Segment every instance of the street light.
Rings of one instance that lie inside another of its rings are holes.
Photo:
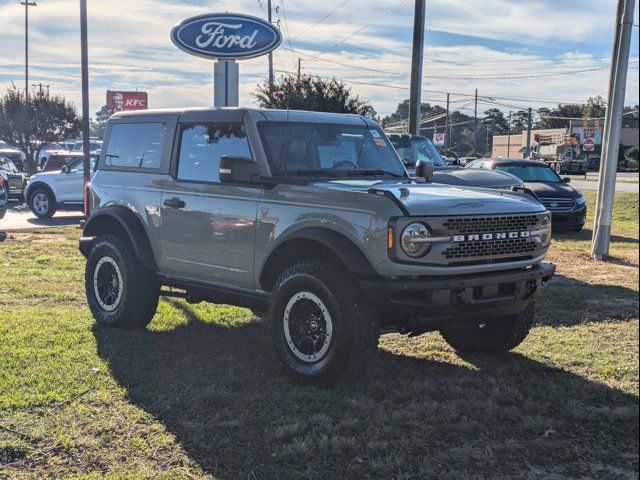
[[[23,1],[20,4],[25,6],[25,99],[28,95],[29,84],[28,63],[29,58],[28,47],[28,15],[30,6],[37,6],[36,2]]]

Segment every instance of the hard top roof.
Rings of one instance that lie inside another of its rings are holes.
[[[260,109],[240,107],[226,107],[222,108],[200,107],[194,107],[190,108],[154,109],[145,110],[127,111],[115,113],[111,118],[116,119],[138,117],[171,115],[178,116],[182,118],[202,118],[211,113],[225,113],[227,118],[236,115],[241,116],[247,113],[261,114],[267,119],[273,121],[312,121],[327,122],[331,121],[343,123],[361,123],[363,120],[370,124],[374,124],[373,120],[367,118],[359,115],[293,110]]]

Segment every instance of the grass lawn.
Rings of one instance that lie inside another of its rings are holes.
[[[79,230],[71,228],[14,234],[0,248],[0,478],[173,478],[268,479],[579,478],[638,478],[638,194],[618,194],[611,262],[595,263],[589,255],[590,231],[556,235],[550,256],[558,266],[557,276],[538,302],[537,324],[530,336],[515,352],[496,357],[458,356],[434,333],[410,339],[396,334],[382,336],[375,382],[365,387],[325,389],[292,385],[276,364],[265,325],[246,309],[164,300],[147,332],[129,332],[96,327],[86,306],[83,288],[84,260],[76,249]],[[591,210],[595,195],[588,194]]]

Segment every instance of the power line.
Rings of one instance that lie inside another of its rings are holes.
[[[352,0],[345,0],[338,5],[327,14],[315,22],[314,22],[306,27],[300,32],[295,35],[291,40],[295,40],[312,29],[316,26],[321,23],[332,15],[337,11],[342,8]]]
[[[383,18],[387,15],[391,13],[407,1],[405,0],[399,0],[396,4],[386,10],[379,15],[373,20],[353,33],[349,35],[322,52],[308,60],[307,61],[315,60],[316,59],[332,50],[334,48],[344,43],[360,33],[371,26],[376,24]]]

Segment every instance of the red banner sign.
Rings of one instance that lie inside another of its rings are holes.
[[[108,112],[111,114],[121,111],[140,110],[148,109],[148,96],[147,92],[141,92],[137,91],[133,92],[121,91],[112,91],[108,90],[106,102]]]

